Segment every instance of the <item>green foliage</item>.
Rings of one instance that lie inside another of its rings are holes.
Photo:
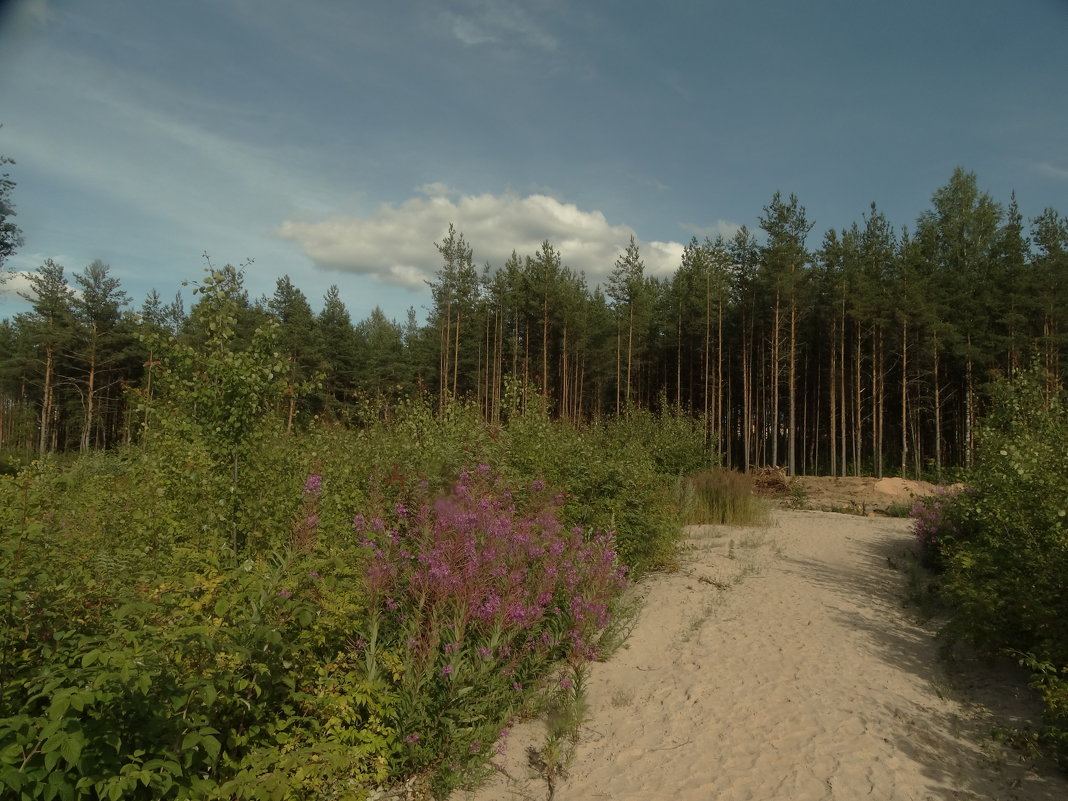
[[[246,349],[239,348],[236,339],[238,327],[240,274],[231,269],[210,270],[195,291],[202,298],[193,313],[206,333],[206,341],[197,348],[157,331],[145,334],[145,345],[159,358],[151,394],[147,387],[140,393],[145,437],[152,448],[172,459],[175,449],[184,452],[186,468],[202,468],[219,489],[206,495],[229,522],[231,549],[235,557],[243,553],[247,544],[247,514],[242,514],[260,498],[252,494],[241,473],[241,464],[248,461],[257,437],[263,435],[268,413],[279,403],[287,391],[286,360],[278,352],[278,326],[272,322],[256,328]],[[179,486],[184,482],[180,473],[173,477]],[[197,458],[195,451],[203,453],[209,459]]]
[[[22,495],[22,507],[4,517],[0,547],[0,785],[17,798],[320,798],[339,782],[356,782],[357,788],[385,778],[386,757],[394,749],[393,733],[386,723],[393,703],[390,694],[361,680],[338,652],[355,614],[360,614],[359,586],[345,560],[290,550],[230,567],[209,554],[176,547],[165,563],[138,551],[105,553],[102,542],[80,541],[62,526],[30,521],[40,490],[29,481],[3,485],[5,500]],[[98,567],[110,557],[124,557],[122,581],[102,581]]]
[[[369,555],[353,530],[354,511],[391,520],[399,505],[420,497],[431,510],[466,464],[490,465],[513,488],[498,523],[516,513],[515,525],[566,537],[569,563],[587,569],[588,555],[610,539],[585,538],[581,531],[614,531],[619,559],[641,570],[670,559],[679,523],[672,493],[679,472],[710,463],[702,432],[678,415],[635,412],[626,419],[582,428],[551,420],[538,398],[512,410],[504,427],[488,425],[475,405],[454,400],[438,410],[425,398],[359,407],[354,429],[323,422],[287,433],[284,385],[268,329],[237,345],[233,291],[225,276],[209,276],[197,316],[214,334],[197,350],[157,331],[152,384],[140,393],[141,439],[115,451],[41,460],[0,481],[0,784],[11,796],[29,798],[360,798],[374,788],[422,771],[438,795],[479,776],[506,718],[536,703],[561,657],[576,671],[582,659],[616,641],[620,624],[595,632],[566,627],[568,612],[596,600],[607,610],[615,584],[553,599],[561,611],[518,636],[468,625],[464,648],[445,652],[446,634],[457,634],[455,608],[420,607],[403,626],[371,591],[366,572]],[[581,712],[578,694],[558,693],[553,708],[556,747],[568,740]],[[412,635],[438,632],[435,659],[420,662],[410,650]],[[483,660],[478,649],[493,642],[523,656]],[[559,747],[544,757],[562,771],[567,755]],[[371,662],[361,641],[380,643]]]
[[[1025,654],[1047,699],[1053,735],[1062,759],[1068,760],[1068,750],[1063,749],[1067,724],[1064,671],[1068,664],[1068,443],[1068,413],[1063,398],[1049,392],[1045,371],[1036,369],[993,387],[992,409],[981,430],[978,459],[965,491],[957,496],[950,511],[956,529],[944,529],[939,545],[944,571],[942,595],[956,611],[950,631],[992,651],[1010,651]]]
[[[560,421],[551,421],[544,409],[533,403],[525,411],[514,415],[506,428],[507,450],[502,468],[513,480],[527,482],[540,477],[564,491],[563,518],[571,525],[615,532],[620,558],[638,574],[671,561],[680,530],[679,512],[673,493],[678,468],[711,461],[699,428],[687,426],[658,428],[657,421],[671,418],[657,418],[646,412],[578,428]]]

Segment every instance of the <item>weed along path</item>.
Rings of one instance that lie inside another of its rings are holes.
[[[811,801],[1007,799],[1057,801],[1068,798],[1068,781],[1056,773],[1041,773],[992,739],[993,714],[953,689],[961,684],[938,658],[940,643],[903,609],[905,553],[910,541],[907,520],[784,510],[763,528],[698,527],[690,530],[679,571],[653,577],[640,588],[645,605],[628,642],[608,662],[592,665],[588,682],[588,711],[567,776],[554,782],[553,801],[680,799],[684,801]],[[513,730],[500,774],[479,791],[454,795],[458,801],[501,801],[550,797],[546,781],[531,768],[526,750],[544,744],[544,723],[530,721]]]

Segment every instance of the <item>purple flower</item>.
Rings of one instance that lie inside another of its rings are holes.
[[[282,587],[279,591],[278,595],[284,599],[287,599],[291,597],[292,593],[286,589]]]
[[[419,742],[421,738],[418,733],[411,733],[405,738],[408,743],[414,744]]]
[[[318,474],[312,474],[307,478],[303,493],[305,496],[310,495],[316,498],[320,493],[322,485],[322,477]]]
[[[453,666],[450,664],[446,664],[441,670],[441,674],[444,676],[450,676],[453,672]]]

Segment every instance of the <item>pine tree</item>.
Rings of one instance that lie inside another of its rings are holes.
[[[73,307],[74,295],[64,275],[64,267],[49,259],[30,277],[31,292],[20,295],[32,304],[32,312],[27,322],[31,337],[38,354],[36,358],[40,371],[40,406],[38,452],[44,454],[58,447],[58,425],[60,421],[60,406],[57,402],[57,372],[60,365],[65,363],[67,352],[73,341],[75,332]]]
[[[77,322],[79,323],[77,357],[83,376],[84,391],[82,395],[84,414],[79,448],[84,451],[89,449],[94,429],[99,417],[98,396],[114,387],[124,376],[115,376],[115,368],[131,344],[132,337],[121,329],[120,311],[129,301],[127,293],[121,289],[119,280],[111,276],[109,266],[97,259],[74,278],[80,289],[74,305]],[[105,427],[104,440],[108,436]]]

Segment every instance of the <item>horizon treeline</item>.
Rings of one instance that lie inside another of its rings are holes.
[[[763,209],[757,233],[743,227],[730,237],[689,241],[675,274],[664,279],[648,276],[633,238],[603,284],[591,287],[549,240],[533,255],[514,254],[502,265],[475,265],[474,248],[454,226],[437,246],[441,257],[425,325],[410,308],[405,322],[390,320],[378,309],[354,323],[335,285],[328,290],[319,313],[286,275],[269,298],[249,299],[240,267],[215,269],[211,289],[237,301],[234,348],[247,346],[255,330],[274,326],[278,352],[285,357],[287,390],[279,412],[287,429],[317,417],[342,423],[354,423],[413,394],[428,394],[443,408],[457,398],[476,404],[491,423],[537,394],[556,417],[582,423],[637,407],[693,414],[730,467],[784,466],[790,473],[935,475],[971,464],[985,387],[991,380],[1036,363],[1046,370],[1049,393],[1063,386],[1062,364],[1068,352],[1068,220],[1052,208],[1025,222],[1013,197],[1004,205],[980,190],[974,174],[958,168],[911,227],[896,228],[873,203],[859,221],[816,238],[799,199],[777,193]],[[138,437],[135,396],[149,394],[159,356],[147,344],[171,337],[195,347],[209,339],[203,295],[186,312],[180,297],[167,304],[154,289],[138,308],[99,260],[69,279],[63,267],[48,260],[32,274],[31,310],[0,323],[0,449],[28,453],[106,448]]]

